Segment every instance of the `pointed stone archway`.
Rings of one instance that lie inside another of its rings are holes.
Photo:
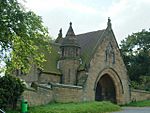
[[[113,81],[109,75],[106,74],[102,76],[97,84],[95,94],[95,99],[96,101],[100,101],[104,100],[114,102],[112,103],[116,103],[116,91],[115,86],[113,82]]]
[[[122,103],[123,88],[121,79],[119,77],[116,72],[112,69],[108,68],[110,69],[105,69],[102,71],[100,73],[96,80],[95,85],[95,100],[98,101],[106,100],[107,101],[111,101],[111,102],[119,104]]]

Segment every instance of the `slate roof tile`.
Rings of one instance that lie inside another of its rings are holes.
[[[96,46],[99,41],[102,37],[101,36],[105,30],[106,29],[102,30],[101,30],[90,32],[77,35],[76,36],[77,41],[81,48],[81,58],[83,62],[84,65],[89,63],[89,61]],[[59,54],[60,50],[59,48],[61,44],[57,43],[53,43],[52,46],[52,50],[50,54],[46,53],[46,60],[47,60],[44,64],[44,66],[45,70],[43,71],[49,72],[60,73],[60,72],[57,68],[57,62],[59,59]],[[62,38],[63,39],[59,41],[62,42],[63,42],[65,38]]]

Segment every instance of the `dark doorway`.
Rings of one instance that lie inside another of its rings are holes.
[[[100,101],[104,100],[114,102],[112,103],[116,103],[116,95],[115,86],[112,79],[111,79],[109,75],[105,74],[107,75],[104,75],[102,76],[97,84],[95,94],[95,99],[96,101]]]

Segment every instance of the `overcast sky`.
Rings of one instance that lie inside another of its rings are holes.
[[[107,22],[107,18],[110,17],[112,22],[112,27],[116,37],[117,41],[119,42],[130,34],[134,32],[136,32],[140,31],[143,29],[149,30],[150,26],[150,0],[25,0],[26,2],[27,3],[23,3],[27,9],[34,11],[37,14],[41,16],[43,20],[45,25],[48,27],[50,35],[54,38],[56,38],[59,30],[61,27],[63,30],[63,36],[65,36],[69,25],[70,20],[73,24],[73,28],[75,32],[75,34],[78,34],[97,30],[104,29],[106,28]]]
[[[50,35],[54,38],[56,38],[58,34],[59,29],[62,28],[63,30],[63,36],[65,36],[69,26],[69,24],[70,20],[73,24],[73,28],[75,32],[75,34],[77,34],[104,29],[106,28],[107,22],[108,17],[110,17],[112,22],[112,27],[116,37],[116,38],[119,44],[122,39],[123,39],[134,32],[136,32],[140,31],[143,29],[149,30],[150,26],[150,0],[24,0],[23,4],[24,4],[27,9],[33,11],[37,14],[41,16],[44,22],[44,25],[48,27]]]

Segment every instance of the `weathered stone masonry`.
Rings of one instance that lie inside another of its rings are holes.
[[[65,102],[63,103],[70,102],[82,102],[83,95],[83,91],[81,86],[73,86],[69,85],[55,84],[48,85],[44,84],[46,85],[38,85],[38,89],[37,90],[31,89],[26,90],[23,94],[24,98],[27,99],[30,106],[35,106],[47,104],[51,102],[62,102],[60,103]]]
[[[120,104],[124,104],[130,102],[129,79],[127,73],[127,71],[121,56],[118,45],[113,32],[110,19],[108,19],[107,25],[106,29],[90,32],[82,34],[76,35],[75,34],[72,27],[72,23],[71,22],[67,34],[63,39],[62,35],[62,28],[60,31],[58,37],[55,42],[51,44],[52,48],[51,53],[46,53],[46,62],[44,62],[44,70],[40,70],[39,73],[35,67],[31,73],[32,77],[32,81],[29,77],[22,77],[30,83],[35,82],[39,87],[36,92],[26,91],[24,94],[25,97],[27,97],[27,93],[31,104],[35,102],[36,104],[36,101],[32,95],[42,100],[37,101],[37,105],[41,104],[45,104],[52,101],[63,102],[71,102],[90,101],[97,100],[95,101],[109,100],[115,103]],[[45,90],[45,88],[50,86],[45,85],[42,89],[41,84],[51,84],[51,88]]]

